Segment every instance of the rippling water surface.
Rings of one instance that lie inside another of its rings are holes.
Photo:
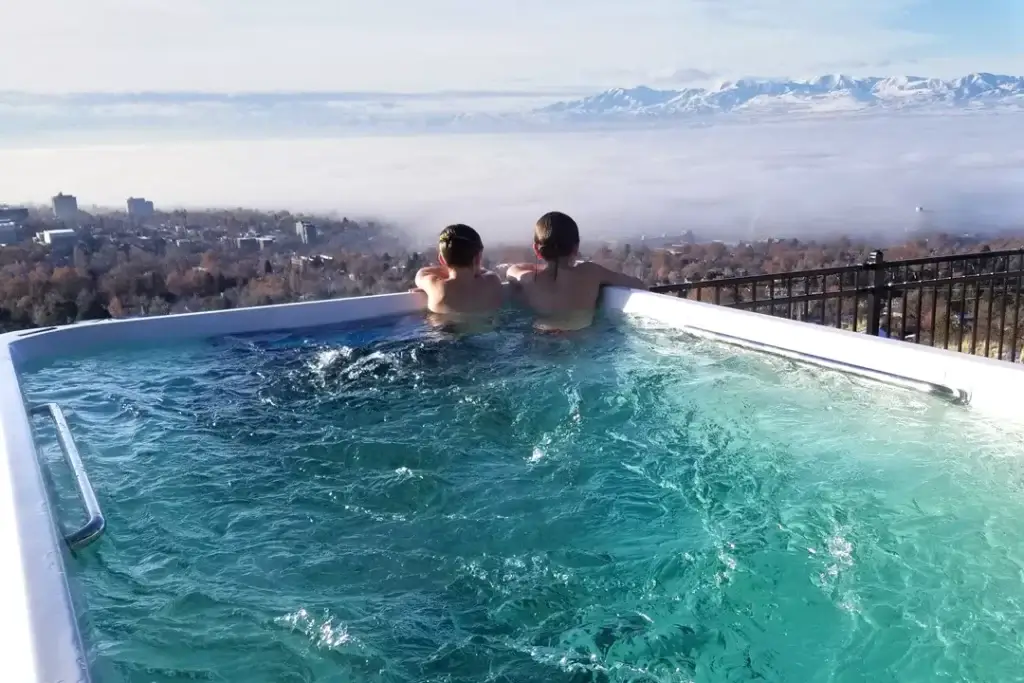
[[[24,378],[30,401],[55,400],[64,406],[110,524],[104,538],[72,560],[89,651],[101,683],[195,681],[243,683],[334,682],[649,682],[688,681],[887,682],[1020,680],[1024,648],[1024,476],[1020,438],[998,433],[965,408],[659,330],[620,322],[568,337],[537,335],[520,326],[457,340],[405,319],[368,328],[220,339],[182,346],[105,353],[32,370]],[[35,424],[68,524],[79,514],[45,420]]]

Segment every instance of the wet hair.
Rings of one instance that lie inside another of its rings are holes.
[[[446,227],[439,236],[439,253],[449,267],[456,268],[470,267],[483,250],[482,239],[474,229],[464,224],[454,224]]]
[[[565,213],[554,211],[545,214],[536,222],[534,233],[534,243],[540,256],[548,263],[553,263],[555,268],[553,275],[557,278],[557,263],[560,259],[567,258],[577,251],[580,242],[578,226],[574,220]]]

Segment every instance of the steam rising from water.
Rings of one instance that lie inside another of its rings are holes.
[[[445,224],[461,220],[479,227],[488,243],[527,241],[535,217],[554,207],[575,214],[590,237],[632,237],[694,230],[706,237],[816,236],[936,228],[956,231],[1014,224],[1024,212],[1024,129],[1017,114],[951,113],[947,116],[873,117],[758,124],[716,123],[714,127],[542,134],[462,135],[179,143],[0,150],[5,201],[44,200],[59,190],[76,193],[82,203],[122,207],[126,196],[149,196],[162,208],[232,206],[327,211],[397,220],[421,238],[434,234]]]

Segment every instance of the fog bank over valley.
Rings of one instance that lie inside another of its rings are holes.
[[[693,231],[701,238],[746,239],[774,236],[899,235],[916,230],[982,231],[1020,228],[1024,209],[1024,127],[1019,114],[983,112],[750,123],[653,130],[444,135],[184,142],[0,148],[1,202],[44,202],[59,191],[76,194],[83,208],[93,205],[122,207],[127,196],[146,196],[160,209],[239,206],[372,216],[399,223],[418,239],[433,235],[446,223],[465,222],[476,226],[491,244],[528,241],[533,220],[547,210],[560,209],[577,217],[586,238],[625,239]]]

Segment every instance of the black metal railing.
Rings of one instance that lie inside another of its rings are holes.
[[[1020,358],[1022,341],[1021,287],[1024,282],[1024,249],[885,262],[882,251],[873,252],[865,264],[735,278],[706,280],[653,287],[651,291],[793,319],[899,339],[922,344],[1016,362]]]

